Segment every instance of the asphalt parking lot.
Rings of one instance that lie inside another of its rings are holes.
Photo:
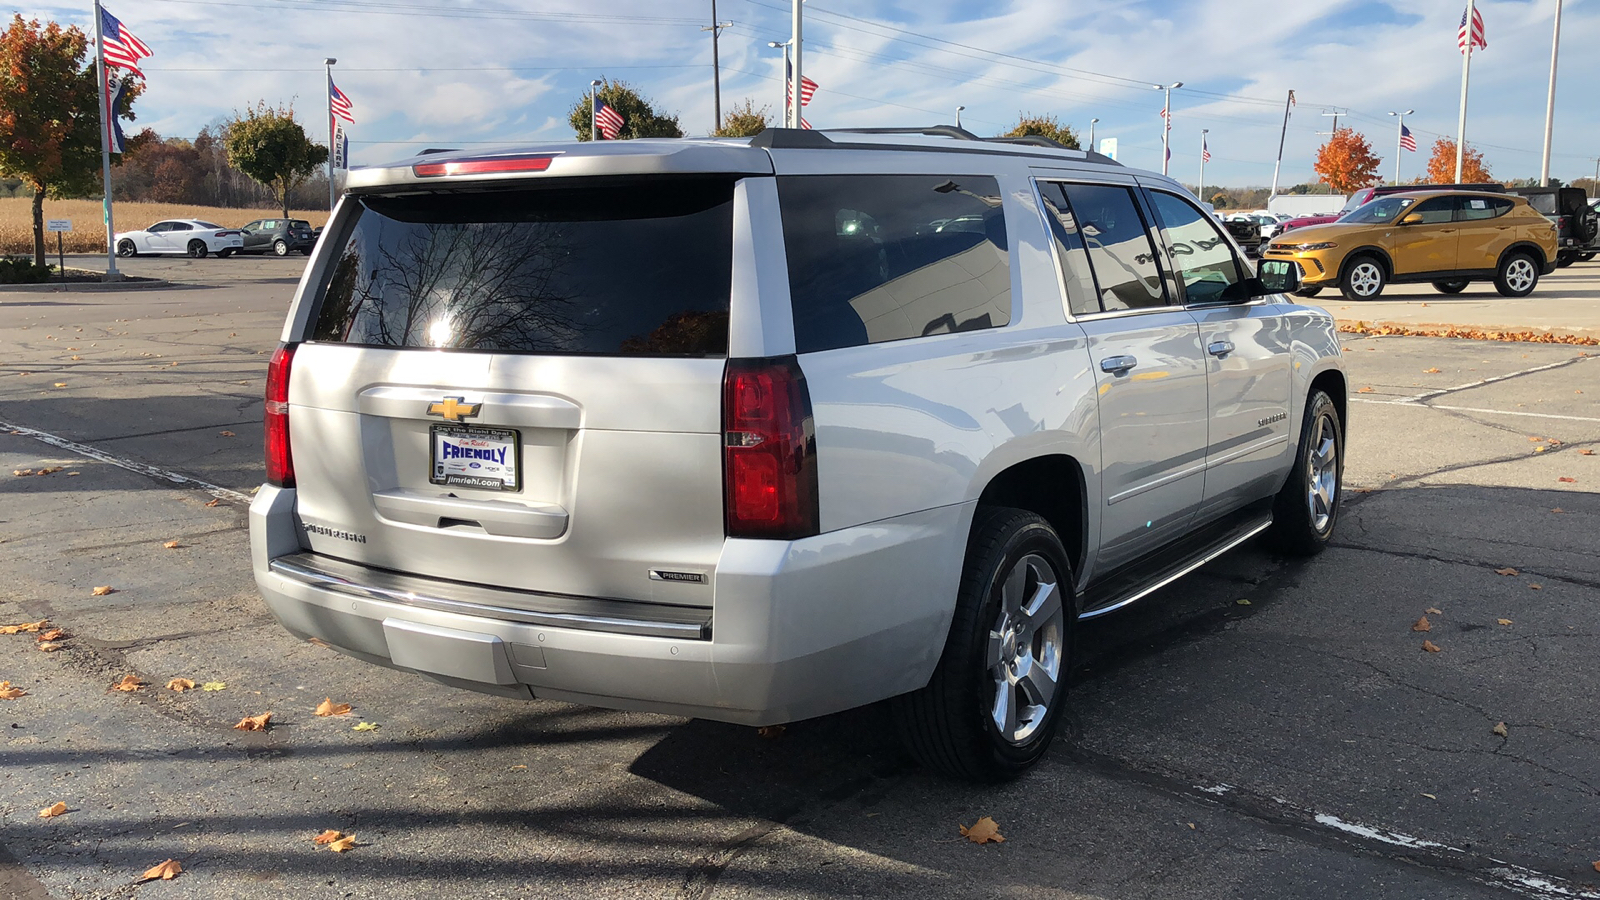
[[[260,476],[261,379],[304,259],[128,260],[125,269],[184,283],[168,290],[0,296],[0,625],[46,619],[72,635],[44,653],[31,633],[0,637],[0,677],[28,694],[0,702],[0,898],[643,897],[1413,898],[1600,897],[1600,743],[1595,686],[1600,604],[1600,348],[1433,338],[1347,336],[1351,396],[1344,518],[1334,547],[1311,562],[1286,562],[1250,546],[1081,633],[1068,733],[1038,770],[1009,786],[981,788],[935,779],[904,762],[878,708],[791,725],[776,737],[717,723],[479,696],[361,663],[288,636],[258,602],[246,557],[245,505]],[[1577,266],[1548,279],[1545,298],[1600,320],[1584,298],[1595,276]],[[957,830],[986,814],[999,822],[1004,844],[972,845]],[[171,857],[184,866],[179,879],[133,886],[140,873]],[[325,828],[356,835],[357,847],[340,855],[312,843]],[[324,697],[354,705],[348,717],[313,716]],[[216,691],[163,689],[172,677],[226,685]],[[269,710],[270,731],[236,731],[235,722]],[[107,690],[129,673],[150,684],[135,692]],[[47,476],[11,476],[11,471],[61,467]],[[67,814],[38,817],[59,800]]]

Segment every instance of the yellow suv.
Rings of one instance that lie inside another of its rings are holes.
[[[1520,197],[1478,192],[1422,190],[1379,197],[1332,223],[1299,228],[1276,237],[1264,250],[1261,258],[1295,260],[1301,271],[1302,294],[1310,297],[1325,287],[1337,286],[1348,300],[1376,299],[1389,283],[1431,282],[1440,293],[1457,294],[1472,281],[1492,279],[1501,295],[1520,298],[1532,292],[1541,275],[1554,271],[1557,255],[1556,226]]]

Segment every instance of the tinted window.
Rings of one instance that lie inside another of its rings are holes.
[[[1534,209],[1545,216],[1557,216],[1557,199],[1554,194],[1544,193],[1528,195],[1525,198]]]
[[[1009,321],[1011,300],[1008,248],[998,183],[990,176],[791,176],[778,179],[792,299],[797,352],[805,352],[1006,325]]]
[[[1511,200],[1499,197],[1489,197],[1475,198],[1460,198],[1460,206],[1458,210],[1458,220],[1467,221],[1489,219],[1503,215],[1511,209],[1514,204]]]
[[[1223,292],[1243,278],[1228,242],[1205,214],[1181,198],[1165,192],[1153,191],[1150,196],[1161,224],[1161,232],[1171,263],[1178,272],[1188,303],[1213,303],[1223,300]]]
[[[1441,197],[1425,200],[1410,211],[1422,218],[1420,224],[1441,224],[1453,222],[1458,198],[1450,197]]]
[[[184,231],[193,230],[193,226],[188,223],[182,222],[175,222],[170,224],[168,231]]]
[[[315,340],[386,346],[539,353],[725,355],[732,260],[733,178],[656,179],[528,190],[353,198],[357,217],[340,238],[313,335]]]
[[[1039,187],[1046,218],[1057,248],[1057,255],[1066,289],[1069,308],[1074,315],[1085,315],[1101,311],[1098,291],[1089,262],[1083,235],[1064,198],[1061,184],[1045,183]]]
[[[289,224],[292,228],[309,230],[311,226],[309,222],[305,220],[290,220]]]
[[[165,222],[161,222],[153,225],[145,230],[149,233],[161,233],[167,231],[169,228],[169,223]]]
[[[1140,214],[1130,189],[1121,186],[1068,184],[1064,188],[1072,211],[1085,240],[1100,293],[1101,306],[1106,310],[1150,308],[1169,305],[1146,224]]]

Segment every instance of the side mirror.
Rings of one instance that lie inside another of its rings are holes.
[[[1401,218],[1398,224],[1404,226],[1416,225],[1422,222],[1423,218],[1420,213],[1410,213]]]
[[[1300,274],[1298,265],[1292,261],[1274,260],[1264,260],[1259,263],[1257,280],[1261,288],[1259,295],[1278,294],[1288,294],[1296,292],[1300,286]]]

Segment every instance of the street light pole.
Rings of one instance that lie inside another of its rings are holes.
[[[783,112],[783,127],[789,127],[790,91],[787,79],[790,71],[789,54],[789,42],[769,41],[768,46],[775,49],[782,49],[784,60],[784,82],[782,87],[783,93],[781,104]]]
[[[1403,149],[1402,143],[1404,135],[1404,117],[1414,113],[1414,109],[1409,109],[1402,112],[1389,111],[1388,115],[1397,117],[1397,149],[1395,161],[1395,174],[1394,185],[1400,185],[1400,166]]]
[[[1547,102],[1545,129],[1540,181],[1540,186],[1548,186],[1550,182],[1550,163],[1553,133],[1553,120],[1557,73],[1557,58],[1559,46],[1562,8],[1562,0],[1556,0]]]
[[[712,0],[711,4],[712,24],[701,28],[702,32],[707,31],[712,32],[713,42],[714,97],[714,123],[713,132],[722,128],[722,119],[720,103],[720,75],[719,52],[718,47],[721,30],[732,26],[732,22],[719,22],[717,18],[716,0]]]
[[[1175,82],[1169,85],[1151,85],[1154,89],[1163,91],[1165,99],[1163,111],[1163,152],[1162,175],[1168,175],[1170,159],[1170,141],[1171,119],[1172,113],[1170,103],[1171,90],[1183,87],[1183,82]]]
[[[1092,118],[1090,124],[1090,129],[1088,139],[1088,151],[1095,151],[1095,127],[1099,120],[1098,118]]]
[[[956,108],[956,118],[955,123],[957,128],[961,128],[961,114],[965,107],[964,105],[958,105]]]
[[[323,62],[325,67],[325,95],[327,107],[327,117],[329,140],[329,149],[328,172],[330,204],[330,216],[336,203],[335,170],[334,165],[335,133],[335,123],[332,107],[333,84],[331,78],[331,66],[337,63],[337,58],[325,58]]]
[[[801,125],[801,93],[803,61],[802,19],[802,0],[792,0],[792,32],[791,37],[793,70],[787,92],[794,94],[794,102],[789,105],[789,118],[788,127],[799,129]]]

